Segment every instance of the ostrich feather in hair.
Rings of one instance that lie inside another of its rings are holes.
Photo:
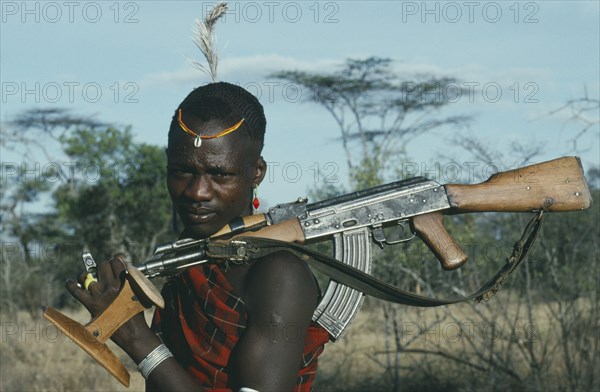
[[[194,42],[203,54],[207,61],[208,67],[198,62],[193,62],[192,64],[199,69],[206,73],[212,78],[213,82],[217,82],[217,69],[219,58],[215,46],[214,26],[218,20],[227,10],[227,6],[226,2],[220,2],[214,6],[210,13],[206,16],[204,22],[197,18],[196,21],[195,28],[192,29]]]

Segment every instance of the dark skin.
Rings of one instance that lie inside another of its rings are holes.
[[[236,266],[224,271],[234,290],[245,301],[248,314],[246,329],[230,356],[228,370],[235,391],[243,386],[262,391],[278,391],[293,390],[300,365],[306,332],[318,300],[318,288],[307,265],[291,253],[280,252],[249,264]],[[168,167],[167,184],[171,198],[185,227],[181,238],[204,238],[214,233],[234,218],[251,214],[252,188],[261,182],[266,172],[266,163],[260,155],[261,146],[240,132],[214,139],[204,139],[200,148],[193,147],[193,138],[177,129],[167,151]],[[118,292],[125,265],[119,260],[98,263],[98,282],[90,284],[89,291],[81,288],[73,281],[67,282],[67,288],[94,316],[106,308]],[[142,314],[138,314],[120,328],[112,338],[137,364],[161,343],[159,339],[147,325]],[[203,388],[182,368],[173,357],[162,362],[147,379],[147,390],[199,391]],[[217,121],[200,123],[190,119],[183,119],[191,129],[224,129],[230,125]],[[83,273],[78,279],[81,284],[85,277]]]

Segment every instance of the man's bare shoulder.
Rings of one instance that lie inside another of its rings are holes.
[[[286,310],[286,313],[294,308],[300,317],[304,318],[306,314],[312,314],[317,304],[319,290],[313,275],[307,264],[292,252],[279,251],[257,260],[250,269],[245,280],[245,296],[248,301],[249,309],[257,308]]]

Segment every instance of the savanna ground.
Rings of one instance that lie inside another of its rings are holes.
[[[381,302],[369,299],[348,333],[338,342],[328,344],[320,360],[316,389],[323,391],[393,390],[394,386],[402,390],[437,391],[524,390],[578,390],[569,381],[569,373],[563,357],[563,335],[548,313],[552,304],[538,304],[530,311],[513,304],[514,295],[507,291],[501,293],[490,302],[476,305],[465,304],[433,309],[422,309],[397,306],[395,333],[390,333],[389,324],[384,321]],[[144,391],[144,383],[135,366],[114,344],[108,343],[131,373],[131,385],[129,389],[122,386],[73,343],[43,318],[40,310],[39,315],[20,312],[12,316],[2,312],[0,350],[0,391]],[[590,339],[587,349],[597,352],[598,319],[588,330],[579,330],[577,334],[588,334]],[[86,311],[64,312],[78,321],[87,322]],[[573,305],[586,314],[591,305],[591,301],[579,300]],[[594,376],[592,386],[598,389],[598,377]],[[500,318],[493,316],[499,308],[504,316]],[[590,353],[577,352],[572,355],[584,357]],[[532,372],[532,358],[536,358],[534,367],[541,368]],[[395,359],[399,359],[397,369],[392,369]],[[389,347],[403,347],[400,352]]]

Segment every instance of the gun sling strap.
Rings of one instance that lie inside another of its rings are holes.
[[[451,304],[473,299],[479,302],[490,300],[512,273],[526,257],[532,246],[542,223],[543,211],[539,211],[527,225],[521,237],[515,244],[512,252],[501,269],[477,291],[467,296],[449,299],[439,299],[422,296],[400,289],[359,270],[341,262],[335,258],[313,251],[302,245],[275,240],[255,237],[237,237],[233,240],[219,240],[207,243],[207,255],[211,258],[222,261],[228,259],[241,262],[263,257],[278,251],[291,251],[307,262],[312,267],[328,276],[333,280],[360,291],[364,294],[390,302],[413,306],[430,307]]]

